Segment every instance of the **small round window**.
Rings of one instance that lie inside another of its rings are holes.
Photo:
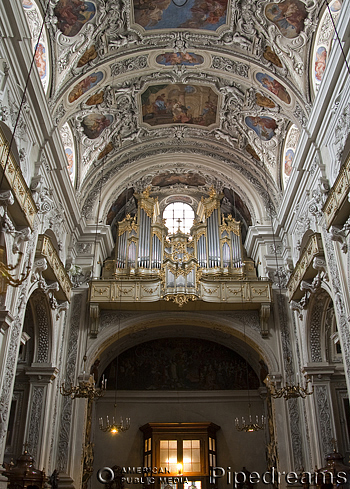
[[[164,209],[163,214],[163,218],[168,229],[170,234],[176,233],[179,228],[184,233],[189,234],[194,220],[195,215],[193,210],[191,206],[182,202],[176,202],[170,204]]]

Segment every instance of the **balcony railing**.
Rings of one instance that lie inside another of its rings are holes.
[[[6,162],[9,146],[4,134],[0,127],[0,164],[3,172],[5,170],[5,178],[8,186],[15,198],[14,210],[11,207],[11,214],[13,214],[17,225],[28,225],[32,230],[33,228],[35,218],[38,211],[30,190],[27,185],[24,179],[20,168],[12,152],[10,154],[6,166]],[[18,219],[15,218],[19,212]]]
[[[336,179],[333,186],[329,192],[327,199],[323,207],[327,228],[328,229],[333,225],[342,226],[349,217],[350,209],[350,204],[348,200],[348,196],[350,189],[350,153],[346,161],[342,166]]]
[[[303,291],[300,290],[300,285],[303,280],[309,280],[315,278],[318,272],[312,265],[313,259],[318,256],[324,255],[323,245],[320,233],[315,233],[310,236],[304,249],[289,279],[287,286],[287,292],[289,300],[299,300],[303,295]]]
[[[49,237],[45,235],[39,235],[36,250],[36,255],[46,258],[48,265],[48,269],[43,272],[43,277],[49,280],[57,281],[60,287],[59,291],[56,294],[57,299],[70,301],[72,285],[68,275]]]

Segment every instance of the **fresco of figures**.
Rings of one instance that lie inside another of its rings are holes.
[[[102,80],[103,76],[103,72],[96,72],[88,76],[74,86],[70,93],[69,92],[68,99],[69,103],[73,103],[75,101],[88,91],[94,87]]]
[[[292,149],[288,149],[285,154],[284,171],[285,175],[288,177],[290,176],[292,169],[292,165],[294,157],[294,152]]]
[[[46,52],[45,47],[42,43],[38,43],[35,49],[35,63],[37,67],[41,80],[45,79],[46,75]]]
[[[183,174],[171,173],[167,174],[167,173],[155,176],[152,181],[152,186],[156,186],[163,187],[172,185],[181,184],[189,186],[201,186],[206,184],[206,181],[204,177],[196,173],[189,172]]]
[[[107,389],[115,390],[117,382],[118,389],[133,390],[214,390],[259,389],[259,380],[256,374],[249,364],[239,355],[228,348],[209,341],[189,338],[169,338],[150,341],[132,348],[120,354],[119,359],[114,359],[104,371],[105,378],[108,378]]]
[[[247,126],[255,131],[257,135],[262,139],[260,140],[266,141],[270,140],[275,134],[275,130],[277,129],[277,124],[275,120],[269,117],[249,116],[245,118],[245,122]]]
[[[201,29],[215,31],[217,28],[226,23],[227,11],[227,0],[193,0],[183,3],[181,7],[176,6],[176,2],[169,0],[134,0],[134,10],[135,22],[141,26],[146,30],[159,29],[188,28],[186,29]]]
[[[22,4],[32,39],[32,46],[34,54],[34,61],[37,68],[42,85],[45,91],[48,89],[50,70],[49,61],[47,58],[47,48],[46,33],[44,29],[41,32],[39,42],[38,39],[38,30],[43,21],[42,18],[41,13],[36,4],[30,0],[22,0]]]
[[[297,126],[294,123],[289,129],[286,135],[284,148],[283,153],[284,157],[282,160],[282,171],[283,183],[285,187],[290,176],[292,172],[293,166],[293,162],[300,135],[300,132]]]
[[[57,18],[57,27],[66,37],[73,37],[78,34],[86,22],[87,22],[93,18],[96,10],[94,4],[90,2],[82,0],[59,0],[54,10],[54,13]]]
[[[283,85],[282,85],[276,80],[269,75],[260,72],[255,75],[257,79],[261,84],[261,85],[279,98],[283,102],[290,105],[291,99],[289,94]]]
[[[304,28],[304,22],[307,16],[305,5],[299,0],[286,0],[280,3],[271,3],[266,6],[265,13],[267,19],[274,23],[285,38],[296,38]]]
[[[217,119],[218,96],[210,87],[179,84],[150,85],[141,96],[143,121],[151,126],[178,123],[183,124],[194,124],[207,127],[215,123]]]
[[[325,47],[324,46],[320,46],[317,50],[315,54],[315,62],[314,71],[315,79],[320,82],[322,79],[323,75],[325,71],[327,58],[327,51]]]
[[[74,166],[74,156],[73,152],[71,148],[66,147],[65,150],[65,152],[68,164],[67,167],[68,173],[73,184],[74,182],[74,172],[73,174]]]
[[[85,135],[90,139],[95,139],[100,136],[103,131],[108,127],[109,127],[113,120],[113,115],[107,115],[107,116],[99,114],[90,114],[83,118],[82,124]]]
[[[186,52],[187,53],[177,52],[178,53],[170,52],[165,52],[165,53],[158,55],[156,59],[156,62],[161,65],[168,66],[180,65],[191,66],[201,65],[204,61],[203,57],[194,53],[190,53]]]
[[[94,45],[93,45],[89,48],[88,48],[79,60],[77,64],[77,67],[80,68],[84,66],[91,61],[97,58],[97,53]]]

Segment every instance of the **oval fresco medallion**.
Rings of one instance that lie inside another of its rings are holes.
[[[57,27],[66,37],[73,37],[78,34],[86,22],[90,20],[94,17],[96,10],[95,6],[92,2],[80,0],[59,0],[54,9],[54,14],[57,18]]]
[[[256,133],[263,141],[267,141],[271,139],[275,135],[275,131],[277,128],[277,124],[275,120],[269,117],[261,117],[249,116],[245,118],[246,125],[251,129],[253,129]]]
[[[267,19],[274,23],[285,38],[296,38],[304,28],[304,22],[307,16],[305,5],[299,0],[286,0],[280,3],[271,3],[266,6],[265,13]]]
[[[200,55],[196,55],[195,53],[191,53],[185,52],[187,53],[179,52],[176,53],[172,52],[166,52],[157,56],[156,61],[159,64],[165,66],[183,65],[188,66],[194,66],[202,64],[204,62],[204,58]]]
[[[282,85],[276,80],[269,75],[260,72],[256,74],[256,78],[261,84],[265,88],[275,95],[283,102],[290,105],[291,99],[289,94],[283,85]]]
[[[113,115],[90,114],[83,118],[82,124],[84,131],[85,135],[90,139],[95,139],[100,136],[103,131],[108,127],[109,127],[113,120]]]
[[[180,84],[165,84],[149,86],[141,96],[143,121],[151,126],[177,123],[184,124],[195,124],[207,127],[216,122],[217,116],[218,95],[208,86],[199,86]]]
[[[69,103],[73,103],[75,101],[88,91],[94,87],[102,80],[103,76],[103,72],[96,72],[88,76],[74,86],[70,93],[69,92],[68,99]]]
[[[146,30],[183,28],[190,29],[201,29],[214,31],[227,22],[227,8],[228,0],[190,0],[181,5],[177,6],[173,0],[134,0],[134,14],[135,22],[141,26]]]

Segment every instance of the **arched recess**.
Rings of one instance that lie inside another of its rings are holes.
[[[313,415],[310,411],[310,425],[313,426],[312,432],[315,452],[314,457],[318,464],[323,463],[326,455],[332,452],[333,448],[332,439],[337,439],[338,449],[344,456],[348,456],[350,452],[350,429],[349,402],[345,379],[342,355],[339,340],[333,301],[326,289],[320,288],[310,298],[307,317],[307,347],[305,372],[312,377],[314,388],[314,396],[310,396],[309,402],[313,404]]]
[[[204,315],[198,313],[186,318],[171,313],[166,315],[149,314],[141,316],[138,320],[129,320],[127,313],[107,311],[101,316],[102,326],[101,336],[97,340],[100,346],[87,350],[91,363],[96,356],[100,359],[99,376],[112,359],[122,352],[127,352],[135,346],[141,351],[146,343],[172,338],[172,342],[187,340],[187,345],[200,341],[216,344],[218,350],[232,350],[244,358],[255,371],[261,388],[241,389],[205,389],[187,390],[179,389],[161,390],[148,388],[137,390],[108,390],[104,396],[96,405],[96,411],[92,421],[92,442],[95,446],[95,471],[103,465],[143,465],[142,456],[142,435],[139,431],[139,426],[151,422],[198,422],[203,421],[214,422],[222,427],[217,437],[218,455],[223,465],[230,465],[233,459],[239,468],[245,466],[251,471],[255,465],[259,471],[259,463],[266,468],[265,445],[267,432],[263,431],[252,434],[257,444],[253,447],[243,444],[248,434],[235,431],[235,417],[248,416],[248,403],[251,402],[253,415],[266,414],[266,406],[259,394],[265,391],[263,381],[267,371],[265,362],[269,364],[271,370],[275,370],[276,364],[271,351],[266,355],[258,345],[258,332],[253,329],[257,323],[255,313],[242,314],[238,312],[220,321],[213,317],[205,319]],[[103,416],[105,421],[108,414],[110,421],[114,415],[119,423],[119,416],[131,416],[131,429],[126,433],[114,438],[98,429],[98,417]],[[162,361],[158,357],[155,363],[149,366],[150,375],[158,375],[155,371]],[[132,363],[119,372],[127,382]],[[186,358],[181,357],[181,366],[186,365]],[[247,335],[243,324],[244,316],[247,324]],[[221,359],[210,358],[213,364]],[[157,349],[159,355],[168,353]],[[173,349],[181,356],[180,349]],[[194,348],[193,355],[198,355]],[[186,355],[191,356],[187,349]]]
[[[266,183],[258,168],[238,168],[238,164],[230,166],[227,161],[212,157],[191,153],[184,156],[175,153],[147,156],[140,160],[124,163],[118,171],[110,170],[105,166],[101,200],[101,216],[104,222],[112,204],[125,189],[133,187],[135,191],[141,192],[150,184],[155,176],[165,172],[174,172],[181,173],[189,171],[196,172],[201,175],[205,175],[208,188],[212,185],[216,188],[231,188],[240,196],[247,206],[254,222],[264,222],[266,215],[266,209],[271,201],[267,199]],[[94,184],[82,188],[83,214],[94,223],[97,208],[94,203],[98,197],[101,183],[100,176],[94,175]],[[270,180],[268,185],[273,208],[277,205],[275,184]]]
[[[229,465],[234,460],[252,470],[256,460],[252,461],[252,453],[266,468],[265,444],[267,432],[261,431],[252,435],[257,442],[256,447],[248,453],[241,454],[238,448],[245,444],[246,434],[235,430],[235,416],[247,416],[249,399],[252,403],[252,414],[256,415],[266,414],[265,402],[259,395],[265,391],[262,381],[268,370],[271,374],[279,369],[273,350],[261,342],[259,330],[259,317],[255,311],[233,312],[216,318],[214,313],[205,315],[196,312],[189,315],[172,312],[164,313],[142,313],[136,319],[133,313],[110,311],[101,311],[101,329],[97,338],[89,343],[87,354],[89,366],[98,358],[100,362],[98,370],[100,378],[105,368],[116,355],[138,345],[153,339],[170,338],[191,338],[209,340],[237,352],[252,366],[260,380],[261,390],[203,391],[188,392],[147,390],[141,391],[118,391],[115,399],[115,390],[109,391],[95,405],[95,412],[92,417],[91,442],[95,444],[95,470],[99,469],[101,464],[142,465],[142,459],[137,458],[142,450],[142,436],[138,429],[141,424],[153,421],[210,421],[221,425],[221,434],[217,437],[223,462]],[[98,418],[103,415],[115,416],[131,416],[131,427],[128,432],[114,438],[110,434],[101,432],[98,427]],[[115,400],[117,407],[114,414],[114,407]],[[127,377],[128,373],[126,370],[123,375]]]
[[[47,297],[41,290],[36,289],[29,298],[26,309],[17,363],[17,368],[10,413],[5,455],[6,462],[17,458],[22,452],[24,443],[27,442],[30,452],[36,460],[36,466],[45,466],[46,454],[44,448],[48,438],[51,434],[49,429],[50,423],[50,405],[52,388],[51,383],[58,371],[52,364],[53,353],[52,348],[52,319],[50,307]]]

